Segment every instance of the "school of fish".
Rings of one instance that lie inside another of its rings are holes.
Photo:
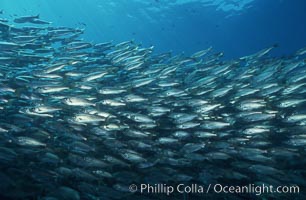
[[[129,192],[129,184],[166,184],[195,183],[205,185],[217,183],[236,185],[247,184],[298,185],[301,189],[306,186],[306,147],[306,66],[305,62],[306,48],[298,50],[294,55],[285,57],[270,57],[268,53],[276,47],[274,45],[251,55],[231,60],[223,60],[223,53],[215,53],[211,47],[188,56],[182,54],[173,57],[171,53],[153,54],[153,47],[145,48],[132,41],[128,41],[117,44],[111,42],[101,43],[87,42],[80,38],[85,29],[51,26],[50,22],[42,20],[38,15],[17,17],[12,21],[0,18],[0,179],[0,199],[39,199],[43,200],[70,199],[185,199],[190,198],[177,193],[169,197],[163,194],[143,194]],[[218,194],[216,198],[212,193],[203,195],[209,199],[249,199],[258,197],[254,195]],[[306,198],[305,194],[293,195],[290,199]],[[273,199],[275,194],[266,194],[265,199]],[[275,197],[287,198],[289,194],[279,194]]]

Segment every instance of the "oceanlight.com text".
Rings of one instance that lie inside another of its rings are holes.
[[[133,184],[128,187],[131,192],[138,192],[142,194],[163,194],[170,195],[175,193],[206,194],[211,193],[222,194],[220,193],[229,194],[253,194],[257,195],[268,194],[300,194],[300,187],[296,185],[284,186],[276,186],[265,184],[256,185],[254,184],[250,184],[241,186],[237,185],[210,184],[206,185],[194,184],[179,184],[175,185],[159,184],[141,184],[137,185]]]

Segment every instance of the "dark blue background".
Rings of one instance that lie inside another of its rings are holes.
[[[86,32],[83,37],[87,40],[97,42],[114,41],[115,43],[130,40],[140,43],[147,47],[153,45],[157,53],[171,51],[175,53],[185,52],[187,54],[213,46],[216,52],[221,51],[225,53],[226,58],[233,58],[253,53],[271,45],[278,44],[278,48],[273,51],[272,55],[288,55],[293,53],[298,49],[306,46],[306,0],[255,0],[242,10],[236,11],[228,11],[218,10],[216,6],[205,6],[199,1],[181,5],[170,5],[163,0],[145,0],[138,2],[134,0],[89,0],[85,1],[73,0],[54,0],[50,1],[30,0],[1,0],[0,5],[5,12],[5,16],[14,15],[28,15],[40,13],[42,19],[49,20],[56,26],[83,27],[85,23]],[[234,2],[234,0],[223,0],[227,2]]]

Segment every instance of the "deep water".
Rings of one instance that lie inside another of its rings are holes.
[[[280,197],[298,199],[305,199],[306,111],[306,66],[305,62],[306,50],[306,0],[0,0],[0,39],[0,199],[93,199],[185,199],[267,199]],[[300,194],[270,194],[258,196],[254,193],[246,194],[211,193],[206,194],[178,193],[171,195],[137,191],[134,196],[130,187],[134,184],[139,187],[141,183],[173,185],[180,183],[205,185],[242,185],[267,183],[276,186],[286,186],[298,185],[301,189]],[[15,22],[27,18],[21,16],[32,16],[32,23],[19,23]],[[40,19],[53,24],[41,26],[33,23]],[[207,52],[198,53],[205,48]]]
[[[129,40],[133,40],[147,47],[153,45],[156,52],[174,52],[175,54],[183,52],[187,54],[212,46],[217,51],[225,52],[225,58],[235,58],[253,53],[275,44],[280,46],[271,53],[278,56],[289,55],[298,49],[306,46],[306,29],[305,18],[306,1],[302,0],[188,0],[88,0],[81,1],[77,0],[52,0],[47,1],[35,0],[1,0],[0,7],[8,16],[40,14],[42,18],[53,22],[54,26],[85,27],[86,31],[84,38],[89,41],[101,42],[112,41],[116,43]]]

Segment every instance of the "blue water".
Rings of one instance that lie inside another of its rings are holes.
[[[300,0],[81,0],[51,0],[47,1],[37,0],[1,0],[0,5],[6,15],[23,15],[40,14],[42,19],[52,21],[55,26],[83,27],[87,28],[83,39],[96,42],[104,42],[109,41],[120,42],[128,40],[133,40],[147,47],[153,45],[156,52],[166,52],[171,51],[175,53],[185,52],[187,54],[212,46],[215,50],[224,52],[227,58],[234,58],[252,53],[277,43],[280,47],[274,50],[274,55],[288,55],[300,48],[306,46],[306,0]]]
[[[282,108],[278,105],[285,100],[303,100],[305,96],[305,54],[293,58],[261,59],[260,55],[231,63],[231,59],[251,54],[275,44],[279,46],[271,51],[273,56],[289,56],[299,49],[306,47],[306,0],[0,0],[0,18],[9,18],[8,24],[15,26],[41,26],[33,24],[14,24],[13,20],[18,17],[39,14],[42,20],[50,21],[55,28],[60,26],[86,29],[81,37],[86,41],[96,43],[113,41],[114,44],[131,40],[146,47],[154,46],[155,53],[169,52],[190,54],[212,46],[215,52],[224,52],[227,61],[223,64],[216,58],[208,56],[202,63],[196,56],[192,59],[161,59],[152,57],[149,48],[141,53],[135,50],[137,45],[128,44],[130,48],[124,50],[125,46],[117,47],[101,52],[96,48],[77,49],[80,44],[69,41],[70,34],[61,40],[69,43],[59,47],[58,34],[50,35],[44,32],[33,33],[37,46],[28,43],[14,44],[9,36],[18,34],[19,29],[12,31],[5,30],[0,36],[3,41],[0,58],[0,167],[0,200],[5,196],[22,199],[54,196],[59,198],[79,195],[83,198],[97,197],[113,199],[142,199],[147,198],[137,193],[135,198],[130,193],[124,198],[129,184],[152,183],[170,183],[195,181],[205,185],[219,183],[231,185],[244,185],[264,182],[275,186],[297,184],[301,189],[301,195],[294,194],[293,198],[303,200],[305,184],[305,120],[295,119],[305,115],[305,101],[296,106]],[[73,119],[88,108],[74,108],[64,103],[66,97],[93,98],[93,108],[116,116],[103,119],[103,124],[89,123],[85,128],[75,126]],[[130,113],[153,117],[150,124],[158,127],[149,129],[147,138],[122,134],[127,130],[126,123],[133,130],[144,131]],[[193,118],[195,128],[186,129],[187,137],[173,137],[176,130],[185,130],[171,115],[186,113]],[[101,103],[108,98],[125,103],[126,93],[140,95],[147,99],[144,103],[129,104],[117,108]],[[38,105],[52,106],[61,110],[45,118],[33,116]],[[250,112],[238,108],[247,100],[256,100],[261,108]],[[104,95],[98,91],[104,88],[122,89],[126,92],[118,95]],[[218,107],[208,112],[197,112],[207,105],[193,106],[188,99]],[[48,95],[46,91],[49,86],[62,87],[66,91]],[[253,135],[244,131],[253,127],[263,127],[263,134]],[[109,131],[103,127],[113,123],[125,127],[120,131]],[[219,129],[206,126],[215,121],[226,122],[225,128]],[[127,157],[135,151],[145,158],[135,162]],[[225,193],[215,198],[232,199],[245,196]],[[108,74],[87,83],[86,79],[97,72]],[[99,176],[92,171],[96,169],[111,173],[112,178]],[[210,130],[214,137],[199,136],[193,132]],[[155,106],[168,109],[165,113],[152,113]],[[34,53],[55,47],[54,54]],[[124,162],[118,165],[108,160],[108,156]],[[159,83],[167,83],[177,85],[172,87],[162,87]],[[141,88],[138,83],[147,80],[152,81]],[[69,72],[82,73],[77,77],[67,76]],[[42,75],[58,75],[59,79],[46,78]],[[231,89],[222,96],[215,95],[225,89]],[[31,145],[24,142],[32,138],[37,142]],[[185,192],[181,199],[193,199]],[[127,68],[139,65],[139,69],[131,70]],[[266,120],[260,120],[261,114],[268,116]],[[166,145],[161,141],[174,138]],[[31,31],[23,31],[19,36],[24,36]],[[161,199],[177,198],[164,195]],[[245,195],[255,200],[255,194]],[[40,48],[41,43],[46,44],[46,49]],[[168,95],[171,91],[182,95]],[[137,147],[137,140],[145,141]],[[83,84],[93,89],[80,88]],[[162,71],[154,71],[159,65]],[[148,193],[148,199],[156,197]],[[269,199],[263,195],[257,199]],[[269,90],[272,94],[264,95]]]

